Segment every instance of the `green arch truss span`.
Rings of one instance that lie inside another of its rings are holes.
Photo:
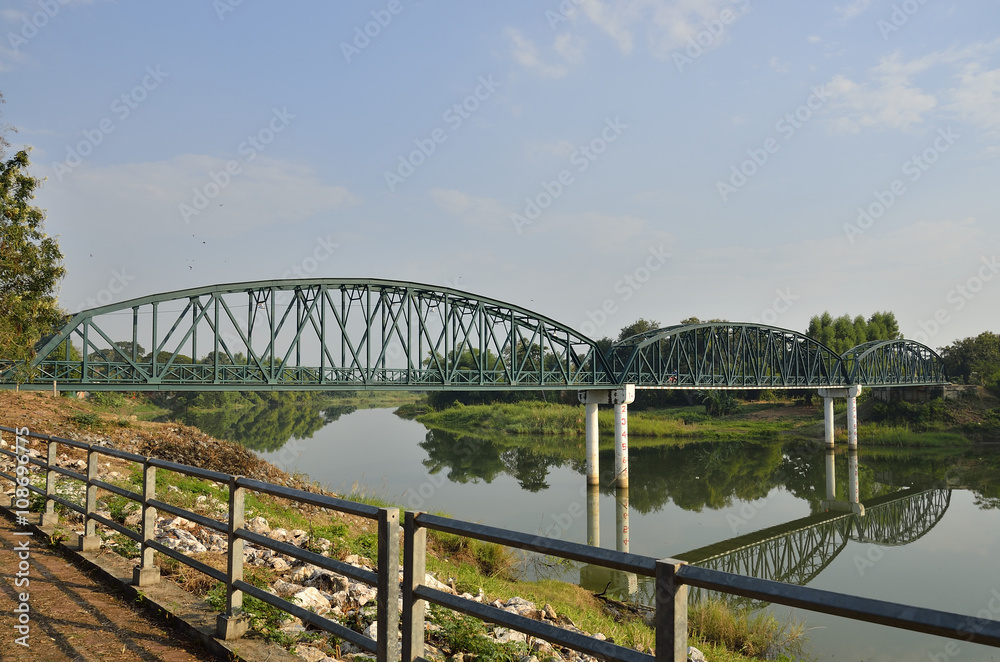
[[[613,370],[638,386],[690,389],[721,388],[753,389],[760,388],[813,388],[849,385],[849,380],[841,365],[841,358],[831,349],[807,336],[790,330],[753,324],[728,322],[672,326],[647,332],[624,340],[612,346],[609,359]]]
[[[873,341],[856,346],[843,355],[845,369],[852,383],[864,384],[874,386],[912,384],[942,383],[946,381],[943,359],[928,347],[912,340],[899,339],[897,340]]]
[[[649,331],[623,340],[613,345],[607,358],[612,370],[622,383],[634,383],[639,388],[718,389],[804,389],[855,385],[876,386],[938,385],[947,383],[942,359],[928,347],[909,340],[876,341],[853,348],[841,357],[825,345],[803,334],[786,329],[749,323],[720,322],[673,326]]]
[[[61,390],[414,390],[547,390],[613,388],[631,383],[640,388],[714,389],[806,389],[852,385],[891,386],[946,384],[941,358],[923,344],[902,340],[868,343],[839,356],[821,343],[791,330],[746,323],[711,323],[666,327],[625,339],[603,354],[595,341],[558,322],[516,306],[453,289],[399,281],[368,279],[304,279],[238,283],[175,291],[79,312],[55,335],[43,341],[30,365],[0,361],[0,388],[51,388],[53,383]]]
[[[56,383],[59,389],[112,390],[170,390],[557,389],[616,385],[595,343],[567,326],[518,307],[455,290],[405,282],[381,280],[304,279],[230,284],[172,292],[80,312],[56,335],[44,342],[28,370],[28,384]],[[0,379],[11,383],[25,367],[8,364]],[[84,349],[79,360],[72,360],[67,340]]]

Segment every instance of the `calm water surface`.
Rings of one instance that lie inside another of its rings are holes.
[[[975,615],[978,611],[1000,620],[1000,453],[985,447],[950,453],[931,451],[891,453],[860,449],[857,494],[866,516],[827,514],[827,508],[849,508],[854,487],[848,479],[850,460],[846,452],[833,456],[834,505],[827,503],[830,460],[818,447],[775,443],[692,444],[684,448],[659,446],[637,447],[633,439],[629,495],[602,486],[590,534],[598,524],[601,547],[615,548],[624,542],[617,534],[622,502],[628,499],[629,545],[631,552],[657,557],[678,556],[707,565],[834,591]],[[286,470],[302,472],[341,494],[360,489],[414,509],[446,511],[457,518],[584,543],[588,542],[588,499],[583,476],[583,439],[459,438],[398,417],[385,408],[347,413],[304,440],[293,439],[280,449],[260,454]],[[998,650],[958,642],[958,655],[948,655],[947,640],[795,610],[793,615],[808,622],[810,650],[820,660],[1000,660]],[[618,593],[648,594],[648,584],[576,567],[565,578],[599,590],[610,580]],[[743,553],[729,551],[731,544],[693,552],[742,535]],[[602,468],[612,466],[612,452],[601,453]],[[613,485],[612,475],[604,473],[602,485]],[[783,525],[797,532],[767,531]],[[782,617],[790,611],[775,607]]]

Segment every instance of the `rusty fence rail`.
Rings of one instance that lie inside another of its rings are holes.
[[[403,584],[399,586],[399,509],[377,507],[130,453],[103,446],[32,433],[19,436],[47,443],[44,459],[19,455],[18,431],[0,425],[0,432],[15,435],[15,451],[0,449],[0,454],[14,459],[19,471],[1,475],[29,491],[16,493],[11,508],[27,510],[28,500],[22,496],[34,491],[45,498],[42,524],[56,524],[55,503],[84,515],[85,525],[80,541],[82,551],[99,549],[96,524],[107,526],[140,544],[140,563],[134,569],[133,582],[140,587],[160,581],[154,553],[158,551],[225,584],[227,593],[226,611],[217,617],[217,635],[223,639],[236,639],[248,629],[241,605],[246,593],[375,654],[379,662],[424,660],[425,608],[428,602],[613,662],[685,661],[687,657],[687,599],[689,586],[1000,648],[1000,622],[993,620],[809,588],[694,566],[672,559],[658,559],[417,512],[405,512],[403,532]],[[429,529],[655,578],[655,656],[567,630],[432,588],[425,584],[426,536]],[[243,581],[243,550],[245,541],[377,587],[377,623],[375,640]],[[377,523],[377,571],[365,570],[244,529],[246,490],[369,518]],[[228,535],[227,572],[212,568],[153,539],[157,513],[163,511]],[[156,500],[156,468],[209,480],[229,486],[229,504],[226,522],[214,519]],[[142,506],[141,532],[136,532],[96,513],[98,488],[132,500]],[[98,457],[114,457],[137,463],[143,470],[142,495],[98,479]],[[59,444],[87,451],[86,475],[56,466]],[[58,474],[85,484],[84,507],[55,494]],[[29,484],[20,467],[30,464],[40,467],[47,476],[44,490]],[[397,605],[402,599],[402,615]]]

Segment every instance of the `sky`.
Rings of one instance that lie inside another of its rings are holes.
[[[742,0],[547,0],[482,3],[412,0],[279,4],[234,0],[177,0],[166,4],[96,0],[5,0],[0,11],[0,91],[13,149],[31,146],[32,174],[46,179],[34,201],[47,212],[46,231],[59,237],[67,270],[59,301],[69,312],[161,292],[222,283],[302,277],[385,278],[449,287],[522,306],[599,339],[644,316],[665,326],[692,316],[764,323],[804,332],[812,315],[894,311],[904,335],[937,348],[986,330],[998,331],[1000,210],[1000,3],[933,0],[846,0],[828,3]]]

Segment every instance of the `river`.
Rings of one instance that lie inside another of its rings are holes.
[[[629,494],[616,493],[610,473],[613,451],[601,452],[602,488],[588,499],[583,470],[583,438],[461,437],[399,418],[388,409],[367,409],[344,414],[306,439],[292,439],[279,449],[259,454],[289,472],[301,472],[341,494],[359,490],[415,509],[446,512],[457,518],[574,541],[621,549],[626,537],[631,552],[657,557],[678,557],[712,566],[839,592],[1000,619],[1000,451],[984,446],[956,451],[863,449],[852,459],[845,450],[829,457],[820,446],[774,442],[643,445],[633,438]],[[809,651],[819,660],[958,660],[973,662],[1000,659],[998,650],[796,610],[773,608],[782,619],[791,612],[808,626]],[[647,583],[575,566],[555,573],[599,591],[610,581],[616,594],[649,595]],[[718,543],[741,536],[738,552]],[[849,480],[857,462],[857,481]],[[623,521],[629,525],[627,536],[621,533]],[[549,572],[536,565],[528,572]]]

